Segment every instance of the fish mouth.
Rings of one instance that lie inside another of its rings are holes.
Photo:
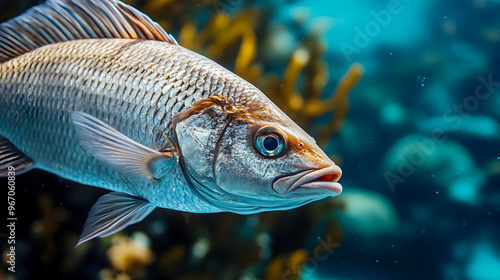
[[[335,193],[331,195],[339,195],[342,191],[342,185],[336,182],[340,179],[342,172],[339,166],[334,165],[324,168],[303,171],[295,174],[282,177],[275,181],[272,186],[273,190],[280,195],[285,195],[298,188],[317,189],[321,189]]]

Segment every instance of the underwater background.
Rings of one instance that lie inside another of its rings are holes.
[[[494,280],[500,277],[500,0],[355,0],[351,1],[301,0],[250,1],[246,0],[127,0],[131,4],[157,21],[184,46],[209,57],[256,85],[308,132],[315,137],[318,143],[343,169],[342,183],[344,190],[340,196],[323,200],[292,210],[244,216],[233,214],[191,214],[163,209],[156,210],[143,221],[107,238],[97,239],[74,248],[90,208],[97,199],[108,191],[77,184],[38,170],[16,177],[16,273],[8,271],[7,229],[2,225],[0,235],[2,257],[0,279],[202,279],[467,279]],[[30,0],[0,1],[0,22],[13,17],[39,2]],[[2,189],[7,193],[7,179],[1,178]],[[6,215],[7,205],[2,203],[2,216]]]

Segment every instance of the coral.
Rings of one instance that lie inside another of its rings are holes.
[[[390,201],[383,196],[371,191],[351,187],[342,194],[342,198],[346,206],[344,210],[339,215],[339,219],[345,230],[354,235],[356,234],[366,239],[373,238],[389,234],[394,234],[398,231],[399,221],[396,211]]]
[[[283,276],[287,279],[297,279],[300,275],[301,270],[300,269],[304,264],[309,254],[307,250],[299,249],[286,256],[278,256],[271,260],[267,269],[264,279],[268,280],[277,279],[281,279]]]
[[[146,266],[152,262],[153,258],[152,252],[146,243],[139,238],[130,238],[117,235],[118,236],[114,236],[113,245],[108,249],[107,254],[113,268],[116,270],[121,272],[137,274]],[[124,279],[120,278],[116,277],[116,279]]]

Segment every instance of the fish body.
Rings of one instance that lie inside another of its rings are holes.
[[[185,211],[219,212],[189,193],[175,158],[168,160],[173,176],[165,178],[172,187],[159,188],[156,181],[147,181],[139,187],[136,181],[127,179],[125,175],[108,167],[89,155],[81,145],[71,122],[70,113],[74,111],[82,111],[94,116],[136,141],[155,150],[165,147],[170,143],[170,120],[173,115],[191,106],[195,101],[214,95],[263,106],[272,106],[255,87],[204,57],[177,45],[151,40],[127,39],[83,39],[47,45],[0,64],[0,105],[2,109],[0,116],[0,134],[11,141],[17,147],[22,147],[24,153],[32,159],[35,167],[80,183],[147,198],[157,206]],[[244,100],[243,92],[250,93],[251,100]]]
[[[26,14],[0,25],[0,176],[6,176],[7,166],[15,166],[20,173],[38,168],[76,182],[113,191],[99,199],[89,214],[79,244],[98,236],[106,236],[142,219],[157,207],[190,212],[206,213],[226,211],[243,214],[294,208],[309,202],[341,193],[341,186],[336,182],[342,172],[300,127],[293,122],[257,88],[216,63],[177,44],[174,39],[143,14],[118,1],[67,1],[51,0],[32,9]]]

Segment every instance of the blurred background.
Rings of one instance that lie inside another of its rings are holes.
[[[3,260],[0,279],[31,279],[45,277],[52,279],[387,279],[500,279],[500,27],[500,2],[495,0],[440,0],[436,1],[384,0],[329,1],[323,0],[186,0],[126,0],[156,20],[184,46],[209,57],[256,85],[317,140],[320,145],[343,169],[342,184],[345,190],[340,196],[316,202],[294,210],[245,216],[230,214],[191,214],[159,209],[143,221],[107,238],[93,240],[74,249],[89,210],[98,197],[107,191],[77,184],[41,171],[33,171],[16,178],[16,273],[7,272],[6,233],[0,236]],[[0,21],[4,21],[21,13],[38,1],[0,1]],[[7,180],[1,177],[0,184],[7,186]]]

